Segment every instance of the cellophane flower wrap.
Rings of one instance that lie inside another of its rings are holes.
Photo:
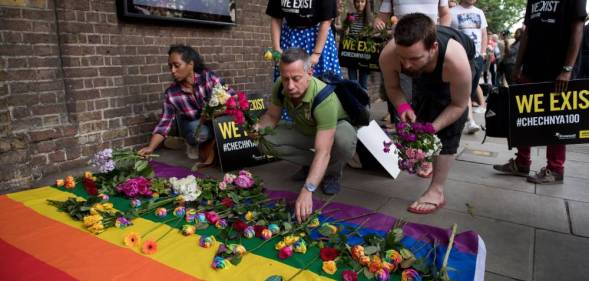
[[[441,141],[435,134],[435,130],[431,123],[405,123],[401,122],[396,124],[396,135],[393,136],[393,141],[397,149],[399,157],[399,165],[400,169],[412,174],[421,171],[430,171],[432,165],[433,157],[439,155],[442,147]],[[391,143],[384,142],[385,152],[389,152]]]

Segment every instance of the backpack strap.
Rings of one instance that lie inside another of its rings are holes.
[[[314,112],[315,108],[322,102],[331,94],[333,93],[335,89],[335,85],[331,84],[327,84],[315,97],[313,101],[311,109],[311,113]]]

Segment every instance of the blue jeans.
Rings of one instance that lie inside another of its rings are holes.
[[[198,144],[209,140],[213,138],[212,129],[207,124],[200,126],[197,140],[196,135],[196,131],[200,123],[200,119],[194,120],[188,120],[182,116],[176,116],[176,118],[179,130],[179,134],[185,139],[187,143],[193,146],[197,146]]]
[[[483,58],[480,56],[478,56],[473,59],[473,65],[471,65],[471,70],[473,70],[473,77],[471,94],[471,98],[476,98],[476,92],[482,72],[483,72],[484,62]]]
[[[362,69],[352,68],[348,67],[348,76],[349,80],[353,80],[358,81],[361,86],[365,89],[367,89],[367,83],[369,72],[369,71]],[[359,80],[358,78],[359,75]]]

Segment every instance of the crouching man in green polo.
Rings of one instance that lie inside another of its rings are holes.
[[[284,51],[281,56],[279,68],[281,75],[273,87],[271,104],[258,123],[253,127],[254,131],[268,127],[274,128],[274,134],[264,136],[269,147],[259,147],[262,152],[294,163],[303,167],[291,177],[295,180],[305,180],[297,199],[295,207],[296,218],[300,222],[304,220],[312,213],[312,194],[319,185],[324,193],[330,195],[337,193],[341,187],[342,172],[345,164],[354,154],[357,140],[355,128],[347,121],[348,117],[335,93],[331,94],[311,111],[313,101],[316,96],[327,84],[312,76],[313,71],[309,55],[301,48],[292,48]],[[294,120],[294,126],[290,126],[279,121],[283,106]],[[283,93],[278,93],[281,88]]]

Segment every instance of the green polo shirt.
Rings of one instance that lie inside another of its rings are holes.
[[[316,107],[312,115],[310,113],[313,101],[316,96],[327,84],[314,77],[309,83],[309,86],[301,102],[296,107],[283,89],[284,100],[282,102],[278,97],[278,90],[281,83],[280,79],[277,80],[273,87],[271,99],[272,104],[281,107],[285,107],[289,115],[293,118],[296,128],[305,135],[315,135],[317,131],[336,128],[338,120],[347,119],[348,117],[335,93],[331,94]]]

